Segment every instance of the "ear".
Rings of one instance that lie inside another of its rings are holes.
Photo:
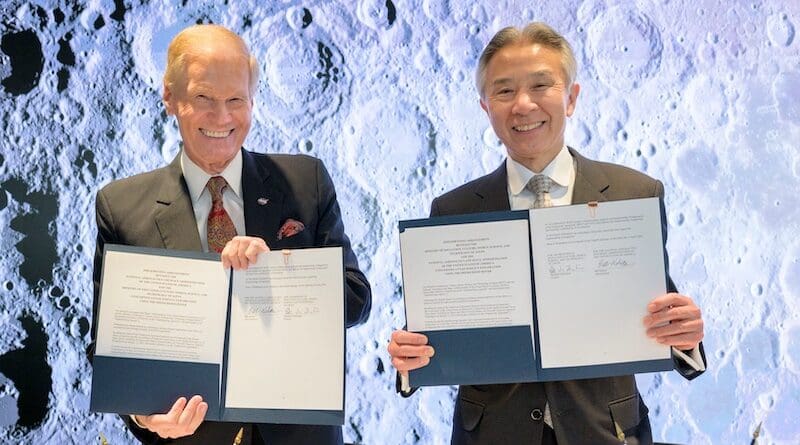
[[[488,106],[483,97],[482,96],[479,100],[479,101],[481,107],[487,114],[488,116]]]
[[[570,117],[574,112],[577,100],[580,90],[580,85],[574,82],[569,89],[569,93],[567,98],[566,111],[566,116]]]
[[[176,115],[176,105],[174,102],[175,98],[170,88],[164,83],[162,98],[164,104],[168,115]]]

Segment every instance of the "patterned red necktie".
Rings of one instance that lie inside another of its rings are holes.
[[[209,179],[207,186],[212,198],[212,206],[208,216],[207,229],[207,240],[209,249],[214,251],[220,253],[228,241],[238,234],[237,233],[233,222],[223,206],[222,197],[222,192],[228,185],[225,179],[221,176],[214,176]]]

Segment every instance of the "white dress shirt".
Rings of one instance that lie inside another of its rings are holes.
[[[572,203],[572,199],[575,179],[575,170],[574,159],[564,146],[557,155],[539,174],[548,176],[553,182],[549,193],[553,206],[568,205]],[[533,172],[526,167],[509,157],[506,163],[509,201],[511,210],[524,210],[532,208],[535,200],[535,194],[526,187],[531,178],[537,174]]]

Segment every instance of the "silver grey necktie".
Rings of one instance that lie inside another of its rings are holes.
[[[536,208],[551,207],[552,205],[550,195],[550,191],[553,184],[552,179],[545,175],[536,174],[528,183],[527,188],[534,194],[535,198],[533,207]]]

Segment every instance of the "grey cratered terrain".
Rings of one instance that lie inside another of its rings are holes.
[[[166,44],[181,28],[196,22],[222,23],[242,35],[259,57],[262,78],[255,101],[254,126],[245,146],[260,152],[306,153],[323,159],[334,177],[348,232],[374,289],[373,312],[368,324],[349,330],[345,440],[368,444],[448,444],[454,388],[425,388],[407,400],[394,394],[394,375],[385,348],[391,330],[404,325],[396,221],[426,216],[431,198],[497,167],[505,154],[477,102],[472,72],[482,46],[502,26],[542,19],[563,32],[576,48],[582,90],[575,115],[568,124],[567,141],[586,155],[631,166],[665,182],[669,229],[670,272],[683,292],[696,298],[705,313],[709,372],[690,384],[673,372],[637,376],[657,440],[697,444],[747,443],[757,424],[763,420],[761,443],[796,444],[800,441],[800,153],[800,43],[796,34],[800,8],[797,1],[645,1],[479,2],[461,0],[256,2],[180,2],[7,0],[0,9],[0,123],[2,130],[0,177],[0,443],[96,443],[101,433],[114,445],[133,442],[116,416],[88,413],[91,369],[86,359],[91,303],[91,261],[94,248],[94,193],[107,182],[161,166],[178,152],[177,125],[165,115],[160,99]]]

